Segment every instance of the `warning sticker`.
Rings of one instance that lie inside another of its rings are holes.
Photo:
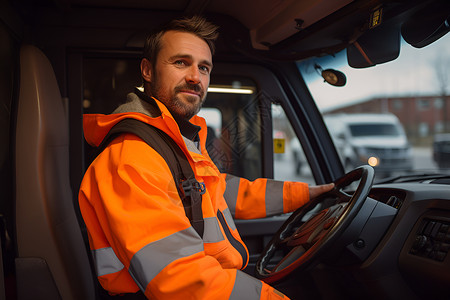
[[[274,153],[284,153],[285,151],[285,139],[281,138],[275,138],[274,140],[273,138],[274,144]]]
[[[382,18],[382,8],[378,8],[371,13],[370,18],[369,24],[369,28],[373,28],[381,24]]]

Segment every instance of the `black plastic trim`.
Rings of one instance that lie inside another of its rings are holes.
[[[226,236],[228,240],[231,244],[241,255],[243,259],[243,267],[246,263],[248,259],[247,251],[246,250],[243,244],[236,239],[235,239],[230,230],[226,222],[222,212],[218,209],[217,215],[220,222],[224,230]]]

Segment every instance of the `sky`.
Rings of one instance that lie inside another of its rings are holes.
[[[337,68],[347,76],[347,84],[343,87],[335,87],[325,83],[321,77],[315,72],[309,76],[309,88],[320,109],[324,111],[328,109],[344,106],[348,104],[371,99],[374,97],[393,96],[434,95],[438,95],[440,90],[437,78],[436,64],[438,60],[441,66],[446,66],[447,73],[450,73],[450,33],[429,46],[419,49],[417,49],[403,42],[399,56],[396,60],[373,67],[362,69],[354,69],[348,66],[341,68],[333,66],[332,63],[322,66],[323,69],[332,68]],[[450,91],[450,82],[446,82],[448,94]],[[446,79],[450,81],[450,74],[448,74]]]

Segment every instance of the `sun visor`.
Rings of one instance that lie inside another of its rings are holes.
[[[430,44],[442,37],[450,31],[450,1],[448,1],[438,3],[423,9],[413,15],[402,25],[401,32],[405,41],[414,47],[421,48]]]
[[[386,26],[381,25],[367,31],[352,44],[347,49],[347,57],[349,65],[354,68],[364,68],[387,62],[395,59],[399,56],[400,50],[400,31],[398,27],[389,26],[386,23]]]

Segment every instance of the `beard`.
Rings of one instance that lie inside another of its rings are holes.
[[[176,118],[181,118],[189,120],[198,113],[203,104],[205,100],[205,93],[202,89],[199,84],[188,84],[190,83],[181,84],[175,87],[170,95],[162,90],[159,80],[155,80],[151,86],[151,92],[152,96],[153,96],[164,104],[165,104],[170,113]],[[181,91],[185,91],[187,90],[199,93],[199,97],[195,96],[184,95],[184,101],[178,95]]]

